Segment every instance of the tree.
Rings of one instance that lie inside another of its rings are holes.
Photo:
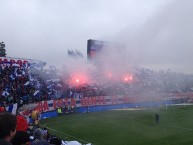
[[[1,42],[0,45],[0,57],[5,57],[6,55],[5,45],[4,42]]]

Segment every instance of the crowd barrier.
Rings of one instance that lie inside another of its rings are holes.
[[[173,95],[166,95],[163,97],[162,95],[154,97],[146,96],[129,96],[119,95],[117,96],[103,96],[91,97],[73,98],[69,98],[57,99],[46,101],[42,101],[34,104],[29,107],[25,105],[25,109],[23,109],[20,113],[25,116],[29,116],[31,112],[31,110],[36,110],[41,113],[41,117],[42,119],[47,118],[54,117],[58,116],[57,112],[57,108],[59,107],[63,108],[65,107],[67,111],[64,111],[64,114],[79,113],[94,112],[99,111],[103,111],[116,109],[135,108],[146,108],[164,106],[172,104],[182,103],[187,102],[187,95],[183,96],[178,95],[174,97]],[[70,110],[67,109],[70,108]]]
[[[87,106],[79,107],[75,108],[74,112],[72,113],[85,113],[94,112],[105,111],[118,109],[122,109],[135,108],[135,109],[146,108],[155,107],[164,106],[166,105],[166,101],[158,101],[156,102],[148,102],[134,103],[120,104],[108,105],[92,106]],[[51,110],[53,111],[42,112],[41,114],[41,118],[43,119],[47,118],[56,117],[58,116],[57,111],[58,110]],[[169,99],[167,102],[167,105],[170,105],[172,103]]]

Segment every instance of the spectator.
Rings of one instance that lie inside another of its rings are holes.
[[[16,130],[19,131],[25,131],[26,132],[28,128],[28,124],[27,121],[22,115],[18,114],[17,117],[17,125]]]
[[[36,129],[35,129],[33,134],[34,140],[31,145],[49,145],[49,143],[45,140],[44,140],[43,136],[44,138],[44,133],[42,129],[38,128]]]
[[[62,140],[57,137],[56,138],[55,136],[50,139],[50,144],[57,145],[61,145],[62,144]]]
[[[29,145],[30,141],[28,133],[24,131],[17,131],[12,141],[12,145]]]
[[[43,128],[44,135],[44,139],[48,140],[49,134],[49,133],[46,127]]]
[[[160,117],[158,113],[157,112],[155,116],[156,120],[156,123],[159,123]]]
[[[59,105],[57,109],[58,116],[61,116],[63,114],[62,109]]]
[[[15,116],[11,114],[6,112],[4,113],[0,113],[0,145],[11,145],[11,143],[10,143],[13,138],[15,135],[16,131],[16,127],[17,121],[16,116]]]
[[[4,112],[5,110],[5,109],[2,105],[0,108],[0,112]]]

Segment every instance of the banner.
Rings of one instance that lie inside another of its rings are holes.
[[[74,107],[72,108],[80,107],[99,106],[111,105],[124,104],[133,103],[150,102],[154,102],[166,100],[169,100],[175,97],[176,98],[181,98],[179,97],[186,98],[193,98],[193,93],[173,94],[166,93],[166,94],[144,94],[129,96],[120,95],[112,96],[103,96],[87,97],[83,97],[81,93],[79,94],[81,95],[75,94],[77,95],[73,97],[75,98],[67,98],[52,100],[47,101],[43,101],[26,106],[26,109],[24,109],[20,112],[22,115],[29,116],[32,111],[35,110],[39,112],[45,112],[55,110],[59,107],[63,107],[61,108],[68,107]],[[34,106],[35,107],[30,107],[30,106]]]
[[[0,57],[0,64],[9,65],[7,66],[18,65],[20,67],[24,66],[24,65],[28,66],[29,65],[37,65],[41,67],[45,66],[46,64],[46,63],[40,60],[30,59],[19,58],[7,57]]]
[[[35,107],[30,109],[27,106],[26,109],[20,112],[22,115],[29,116],[32,111],[32,110],[36,110],[39,112],[45,112],[55,110],[59,107],[68,107],[70,106],[74,108],[77,107],[94,106],[111,105],[120,104],[131,103],[140,102],[157,101],[161,99],[162,98],[154,97],[156,98],[152,98],[141,96],[125,96],[122,95],[118,96],[105,96],[87,97],[67,98],[54,100],[44,101],[39,102],[34,104]]]

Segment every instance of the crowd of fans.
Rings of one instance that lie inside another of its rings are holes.
[[[77,94],[86,97],[100,96],[115,95],[127,95],[143,93],[149,91],[153,91],[159,93],[170,93],[193,92],[193,75],[191,74],[177,73],[169,71],[164,72],[164,71],[155,72],[148,69],[143,68],[139,68],[134,71],[132,75],[132,80],[125,81],[121,82],[114,81],[109,78],[105,78],[101,76],[95,77],[95,80],[99,80],[102,78],[103,82],[101,83],[96,82],[91,84],[77,84],[73,86],[68,84],[64,78],[70,78],[69,76],[61,77],[57,74],[56,70],[52,68],[48,70],[42,68],[38,68],[22,66],[22,67],[15,65],[8,65],[0,64],[0,106],[6,106],[10,104],[17,103],[18,108],[26,104],[34,102],[38,102],[44,100],[56,99],[61,98],[72,97],[76,97]]]
[[[51,135],[47,128],[46,127],[40,128],[40,126],[37,126],[33,124],[27,124],[27,120],[22,116],[20,114],[14,115],[5,111],[1,112],[0,113],[0,144],[3,145],[81,145],[79,142],[75,141],[67,141],[63,140],[56,136]],[[92,144],[88,144],[86,145],[90,145]]]
[[[0,106],[4,106],[8,105],[12,103],[18,103],[18,107],[27,104],[31,102],[36,102],[49,99],[55,94],[54,89],[57,90],[56,85],[55,87],[54,82],[50,82],[45,80],[43,76],[42,78],[39,73],[37,71],[41,72],[38,70],[30,69],[24,66],[22,67],[15,65],[10,66],[6,65],[0,65]],[[43,70],[40,71],[43,72]]]
[[[110,78],[104,78],[103,76],[99,76],[99,78],[95,78],[95,80],[103,78],[102,81],[89,84],[77,84],[73,86],[67,83],[68,81],[62,79],[66,78],[70,79],[70,76],[61,77],[58,75],[56,70],[52,68],[48,70],[41,68],[37,68],[30,66],[7,65],[1,64],[0,67],[0,135],[0,144],[5,145],[12,141],[13,145],[29,144],[36,145],[40,144],[42,145],[53,144],[57,145],[66,144],[66,142],[62,140],[55,136],[50,135],[49,131],[45,128],[40,128],[39,123],[32,122],[32,124],[27,122],[24,117],[19,114],[13,115],[6,113],[5,107],[11,104],[17,103],[19,109],[23,105],[44,100],[56,99],[61,98],[72,97],[76,97],[77,94],[86,97],[113,95],[129,95],[133,94],[144,93],[148,91],[153,91],[159,93],[180,93],[193,92],[193,75],[191,74],[177,73],[169,71],[164,72],[164,71],[155,72],[148,69],[143,68],[139,68],[134,71],[132,75],[132,79],[123,82],[111,80]]]
[[[26,119],[20,114],[14,115],[6,111],[2,111],[4,112],[0,112],[0,144],[3,145],[84,145],[77,141],[67,141],[56,136],[51,134],[47,128],[45,127],[41,127],[32,123],[28,124]],[[86,145],[93,145],[90,143],[86,143],[88,144],[83,144]]]

